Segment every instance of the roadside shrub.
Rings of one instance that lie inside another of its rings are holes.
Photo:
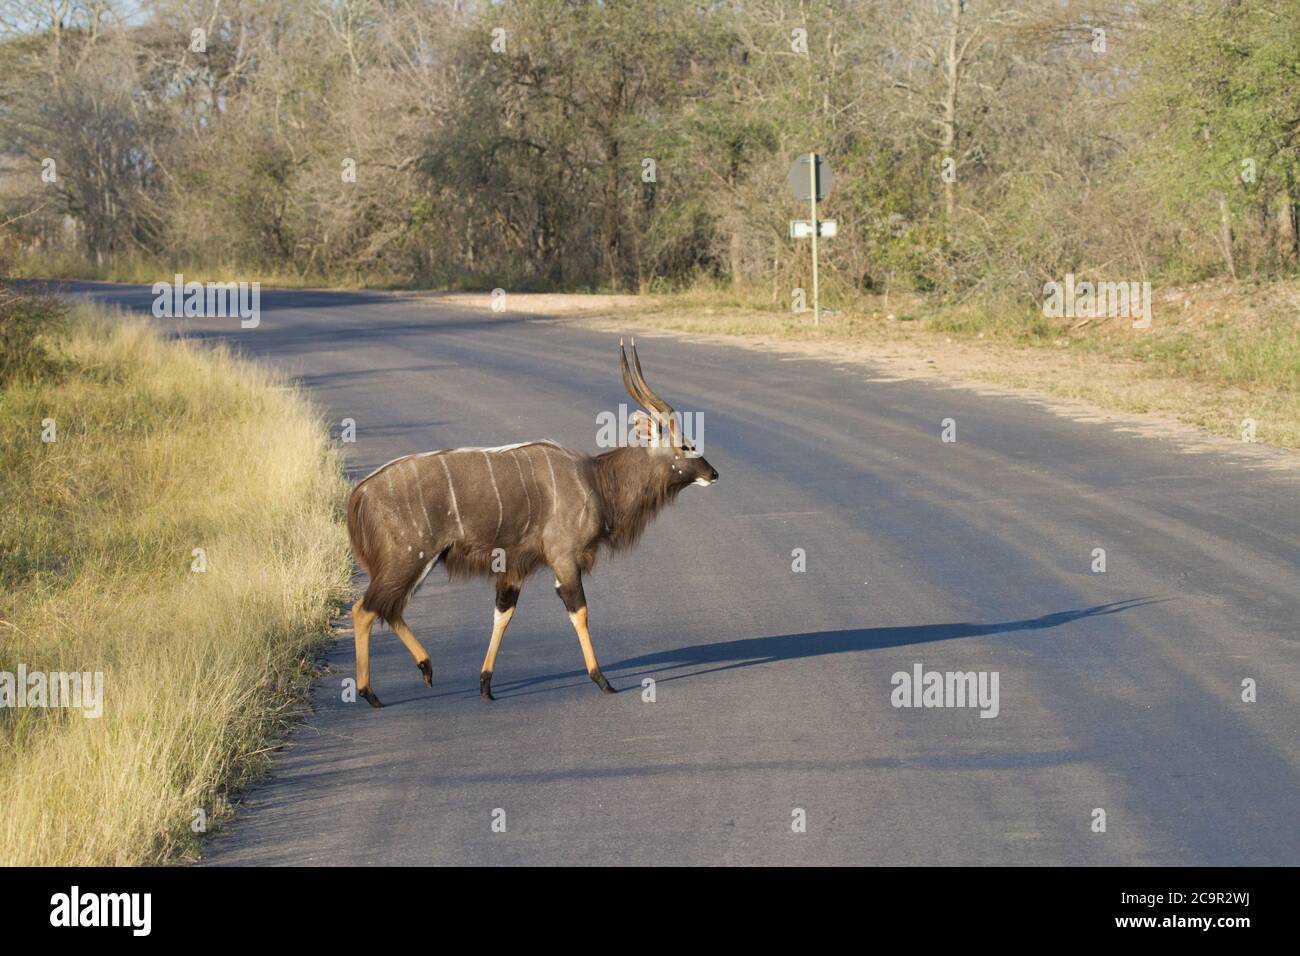
[[[64,330],[67,316],[67,308],[58,298],[46,295],[25,295],[0,286],[0,389],[16,378],[38,378],[56,376],[63,365],[50,349],[51,341]]]

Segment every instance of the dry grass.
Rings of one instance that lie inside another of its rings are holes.
[[[58,348],[70,364],[62,378],[13,382],[0,398],[0,670],[104,672],[104,714],[91,720],[74,710],[0,710],[0,777],[6,784],[0,819],[0,863],[23,865],[149,864],[191,858],[198,847],[191,825],[200,809],[212,822],[227,814],[228,795],[264,767],[266,750],[299,707],[313,671],[312,657],[348,587],[351,566],[339,517],[346,486],[323,424],[305,401],[266,372],[219,351],[163,341],[143,324],[81,308]],[[41,443],[41,421],[56,420],[57,442]],[[194,548],[206,549],[207,572],[191,571]]]
[[[180,266],[141,258],[122,257],[100,265],[76,254],[19,252],[11,255],[6,272],[17,278],[87,280],[149,285],[159,281],[170,281],[179,272],[188,281],[204,282],[255,281],[267,287],[298,288],[392,288],[401,284],[392,281],[372,280],[360,275],[339,275],[299,274],[289,270],[262,269],[220,264],[210,265],[191,263]]]

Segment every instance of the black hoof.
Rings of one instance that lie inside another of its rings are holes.
[[[492,676],[491,672],[485,672],[480,675],[480,695],[484,700],[489,701],[496,700],[491,693],[490,687]]]
[[[604,694],[613,694],[617,691],[611,686],[603,675],[599,670],[595,670],[589,675]]]
[[[424,682],[428,687],[432,688],[433,684],[431,662],[427,659],[418,663],[418,667],[422,675]]]
[[[384,705],[375,693],[369,688],[364,688],[359,690],[360,695],[374,708],[382,708]]]

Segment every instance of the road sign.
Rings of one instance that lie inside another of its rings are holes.
[[[789,185],[796,199],[807,201],[812,200],[812,179],[810,164],[814,155],[816,162],[816,200],[825,200],[830,193],[832,184],[832,174],[828,163],[823,156],[815,154],[804,154],[793,163],[788,174]]]
[[[829,195],[831,187],[831,171],[829,165],[823,157],[814,152],[799,157],[791,166],[788,176],[790,188],[797,199],[810,202],[810,221],[791,221],[790,230],[792,238],[806,237],[811,239],[813,316],[815,325],[820,323],[818,262],[818,236],[835,236],[835,223],[831,221],[826,232],[818,219],[817,203]]]
[[[799,239],[811,238],[813,231],[813,225],[811,221],[805,220],[791,220],[789,224],[789,232],[790,238]],[[817,220],[817,234],[821,239],[837,236],[837,220]]]

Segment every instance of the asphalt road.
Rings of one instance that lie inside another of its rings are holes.
[[[493,618],[490,581],[450,584],[435,570],[406,616],[433,656],[434,686],[429,691],[399,640],[385,629],[373,641],[374,683],[387,708],[341,702],[340,681],[353,673],[350,633],[334,646],[310,716],[205,855],[210,864],[1299,864],[1300,489],[1295,472],[1257,469],[1227,453],[1187,455],[1166,442],[1058,417],[1030,403],[912,381],[878,381],[874,371],[653,336],[640,347],[648,381],[682,411],[703,411],[705,454],[722,475],[715,487],[687,489],[630,554],[602,560],[586,587],[597,654],[618,695],[603,697],[583,673],[577,640],[545,574],[530,580],[500,654],[492,704],[478,698],[478,674]],[[333,422],[356,419],[356,444],[343,445],[354,477],[406,452],[547,438],[595,452],[595,414],[623,402],[615,337],[544,320],[450,308],[429,300],[353,292],[263,291],[261,326],[243,331],[233,318],[176,322],[185,335],[221,339],[296,376]],[[937,670],[998,674],[997,717],[970,707],[895,708],[893,674]],[[149,289],[73,283],[71,292],[148,311]],[[942,419],[956,419],[956,442],[941,441]],[[1106,572],[1092,571],[1094,548],[1106,549]],[[1257,681],[1257,702],[1242,701],[1245,679]],[[792,571],[794,548],[806,553],[806,572]],[[642,699],[645,677],[655,680],[655,702]]]

